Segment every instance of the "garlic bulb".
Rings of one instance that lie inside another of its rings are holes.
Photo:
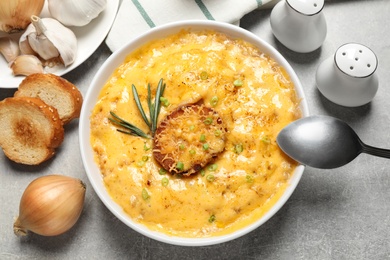
[[[19,54],[20,53],[19,48],[17,41],[14,40],[8,37],[2,37],[4,38],[0,38],[0,52],[8,62],[10,62],[14,60]]]
[[[51,16],[67,26],[83,26],[89,23],[93,19],[95,18],[105,9],[107,0],[48,0],[48,8]]]
[[[19,75],[27,76],[36,73],[44,73],[43,65],[39,59],[36,56],[32,55],[21,55],[17,57],[10,63],[10,67],[14,76]]]
[[[52,236],[59,235],[69,230],[78,220],[83,208],[86,188],[85,184],[81,180],[71,177],[60,175],[47,175],[36,179],[29,184],[23,194],[20,202],[19,215],[14,224],[14,233],[19,236],[25,236],[30,231],[43,236]]]
[[[31,15],[39,15],[44,7],[45,0],[0,0],[0,31],[9,32],[15,32],[24,30],[30,23],[30,19]]]
[[[60,57],[64,65],[68,66],[74,62],[76,58],[77,44],[77,39],[73,31],[66,27],[56,20],[52,18],[40,18],[36,16],[32,16],[31,19],[32,23],[27,28],[19,40],[19,44],[22,54],[31,54],[31,49],[44,60],[49,60],[55,58]],[[27,49],[27,53],[25,53]]]

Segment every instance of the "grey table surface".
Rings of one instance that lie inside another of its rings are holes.
[[[133,231],[112,215],[99,199],[89,183],[80,157],[78,137],[78,120],[65,127],[65,140],[54,159],[35,167],[19,165],[10,161],[0,151],[0,259],[390,259],[390,160],[378,158],[363,154],[347,165],[333,170],[321,170],[307,167],[299,184],[292,196],[279,212],[266,223],[252,232],[236,240],[218,245],[203,247],[183,247],[170,245],[155,241]],[[270,10],[257,10],[245,16],[241,21],[241,25],[273,45],[291,64],[302,82],[311,114],[321,114],[337,117],[349,123],[366,143],[377,146],[390,148],[390,39],[390,0],[341,1],[326,1],[324,11],[328,26],[327,37],[321,48],[309,54],[298,54],[287,49],[274,38],[269,23]],[[12,224],[18,213],[19,201],[26,186],[36,177],[53,173],[58,173],[80,178],[88,184],[85,206],[78,222],[68,233],[55,237],[44,237],[33,234],[22,240],[13,234]],[[339,46],[350,42],[361,43],[371,48],[378,57],[379,90],[370,104],[355,108],[341,107],[330,102],[320,94],[315,85],[315,73],[318,66],[323,60],[333,55]],[[91,57],[75,70],[63,76],[79,87],[84,95],[98,69],[111,53],[104,42]],[[0,89],[0,100],[13,95],[15,89]]]

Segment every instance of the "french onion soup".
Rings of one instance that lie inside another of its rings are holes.
[[[167,37],[149,42],[127,56],[122,64],[116,69],[100,92],[99,97],[90,117],[91,137],[90,141],[108,193],[134,221],[142,224],[153,230],[180,237],[208,237],[231,233],[256,221],[276,203],[286,188],[297,164],[286,156],[277,146],[276,136],[283,127],[301,116],[298,99],[294,87],[285,70],[272,59],[253,45],[240,39],[234,39],[215,31],[196,31],[184,30]]]

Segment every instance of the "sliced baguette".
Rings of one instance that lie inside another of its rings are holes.
[[[50,158],[55,154],[55,149],[63,142],[64,136],[64,129],[58,113],[56,109],[48,105],[39,98],[19,97],[10,97],[0,101],[0,144],[6,156],[11,160],[20,163],[30,165],[37,165]]]
[[[83,100],[83,98],[80,92],[75,85],[63,78],[62,77],[51,74],[36,73],[28,76],[22,81],[14,95],[17,97],[23,96],[28,97],[38,97],[43,100],[47,104],[56,108],[64,125],[67,124],[73,119],[79,117]]]
[[[153,155],[155,160],[167,171],[173,173],[179,173],[187,176],[195,173],[199,171],[209,163],[219,154],[225,149],[225,136],[226,130],[221,118],[215,109],[201,105],[191,104],[180,107],[171,113],[164,119],[160,123],[157,128],[153,140]],[[190,129],[188,122],[190,122],[194,129]],[[200,140],[200,136],[204,136],[205,140]],[[179,161],[183,167],[178,167]]]

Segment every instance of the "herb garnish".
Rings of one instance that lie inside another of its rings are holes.
[[[154,103],[152,103],[151,92],[151,87],[149,83],[147,89],[148,87],[147,101],[149,112],[149,119],[147,116],[142,106],[136,87],[132,84],[132,89],[134,100],[141,115],[144,121],[149,128],[151,133],[151,136],[147,134],[137,127],[121,118],[113,112],[111,110],[110,113],[111,117],[108,118],[111,122],[122,127],[127,130],[119,129],[118,127],[117,131],[127,134],[138,136],[149,139],[153,137],[155,132],[157,128],[157,122],[161,107],[161,98],[164,92],[166,85],[163,81],[163,79],[160,79],[157,88]]]
[[[111,117],[108,118],[111,122],[117,125],[121,126],[126,129],[127,129],[127,131],[118,128],[117,131],[127,134],[138,136],[146,138],[150,138],[150,136],[149,136],[140,129],[132,124],[124,120],[115,114],[114,112],[110,111]]]

